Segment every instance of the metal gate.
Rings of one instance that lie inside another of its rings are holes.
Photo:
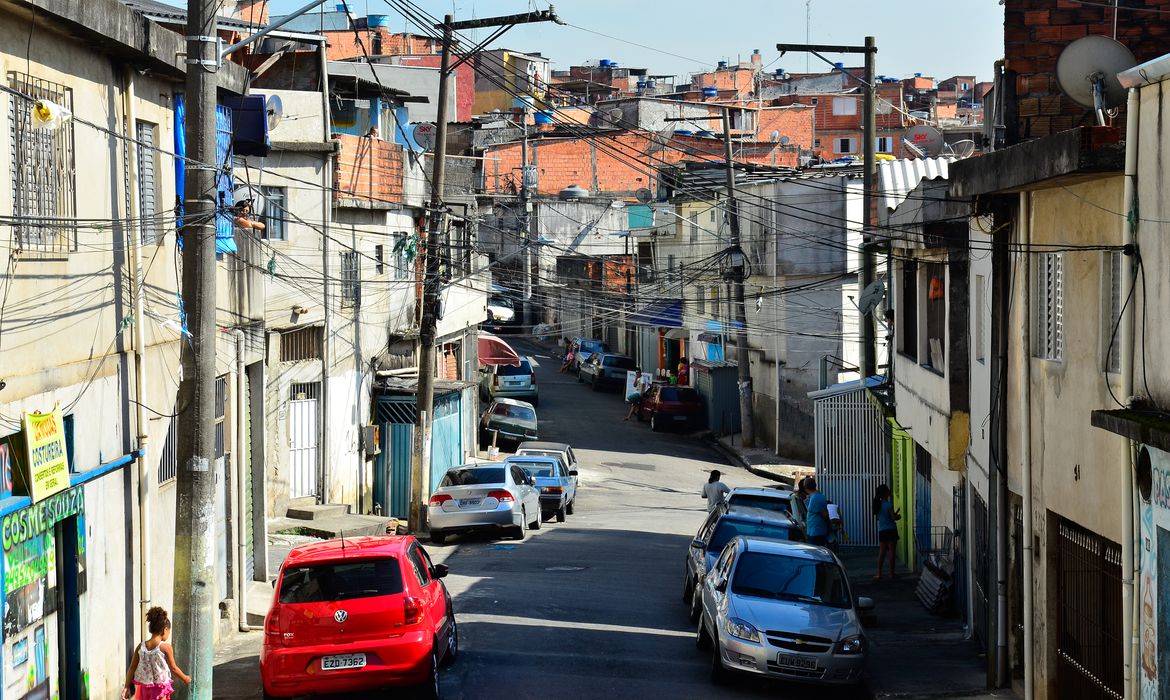
[[[818,488],[826,494],[827,498],[841,508],[849,545],[876,546],[878,542],[876,520],[872,513],[872,499],[878,485],[889,481],[889,457],[883,417],[866,389],[857,388],[815,399],[815,463]]]
[[[241,459],[245,460],[243,468],[244,482],[238,487],[244,489],[246,513],[240,513],[245,533],[245,581],[254,581],[255,569],[254,526],[253,520],[254,502],[253,498],[252,449],[252,413],[250,401],[253,396],[248,381],[242,381],[244,397],[240,403],[244,408],[243,422],[245,430],[239,441],[242,448]]]
[[[931,464],[931,457],[929,453],[915,442],[914,512],[915,538],[920,552],[935,546],[932,542]]]
[[[434,418],[432,430],[432,439],[430,485],[432,493],[449,468],[460,465],[462,461],[462,434],[460,416],[460,393],[453,393],[440,397],[435,397],[434,406]]]
[[[312,383],[300,383],[291,385],[289,407],[289,425],[290,447],[289,457],[290,493],[291,498],[318,496],[318,451],[320,382]]]
[[[891,469],[892,477],[891,486],[894,507],[906,516],[897,522],[899,537],[897,548],[898,555],[907,569],[914,570],[916,566],[916,547],[913,524],[908,516],[914,512],[913,484],[914,472],[914,442],[909,433],[899,425],[895,418],[889,418],[888,422],[891,429]]]
[[[1058,584],[1057,639],[1057,697],[1073,700],[1121,699],[1124,690],[1121,627],[1122,570],[1120,546],[1067,520],[1061,519],[1058,528],[1057,561]]]
[[[989,642],[988,632],[989,616],[990,576],[990,551],[988,513],[987,505],[978,492],[973,490],[972,514],[973,522],[969,524],[972,528],[973,549],[972,554],[973,575],[972,586],[974,608],[972,612],[973,632],[981,647],[986,648]]]

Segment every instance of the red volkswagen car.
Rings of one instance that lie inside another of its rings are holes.
[[[439,667],[454,661],[458,651],[458,632],[450,595],[441,579],[448,573],[446,565],[434,565],[423,548],[413,536],[381,536],[331,540],[300,546],[291,551],[275,584],[276,594],[265,621],[265,634],[259,660],[265,699],[324,693],[346,693],[400,686],[418,686],[426,697],[439,698]]]
[[[637,416],[638,420],[648,420],[652,430],[658,431],[675,427],[681,427],[689,429],[697,429],[703,427],[705,414],[702,398],[695,388],[660,384],[654,384],[642,400]]]

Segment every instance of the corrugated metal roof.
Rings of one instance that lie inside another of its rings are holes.
[[[905,200],[908,194],[924,180],[947,179],[949,175],[949,163],[955,159],[951,157],[938,157],[940,158],[903,159],[879,161],[878,166],[880,197],[880,205],[887,212],[894,210]]]

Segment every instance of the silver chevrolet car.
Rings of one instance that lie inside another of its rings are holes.
[[[431,542],[442,545],[450,534],[489,529],[505,530],[517,539],[523,539],[527,529],[540,530],[541,518],[539,495],[534,479],[517,466],[500,463],[478,463],[449,468],[429,501],[428,513]]]
[[[800,543],[737,537],[731,540],[702,584],[702,607],[696,631],[696,643],[701,651],[712,650],[711,680],[718,684],[726,681],[733,670],[792,681],[847,685],[861,684],[868,645],[859,614],[873,609],[873,601],[867,598],[853,599],[845,571],[833,553],[826,548]]]

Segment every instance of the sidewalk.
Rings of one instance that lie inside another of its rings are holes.
[[[708,436],[707,441],[729,461],[753,473],[768,479],[779,482],[789,487],[793,486],[800,477],[813,472],[813,465],[807,462],[791,459],[776,455],[771,448],[766,447],[746,448],[742,447],[741,437],[739,433],[722,437]]]

